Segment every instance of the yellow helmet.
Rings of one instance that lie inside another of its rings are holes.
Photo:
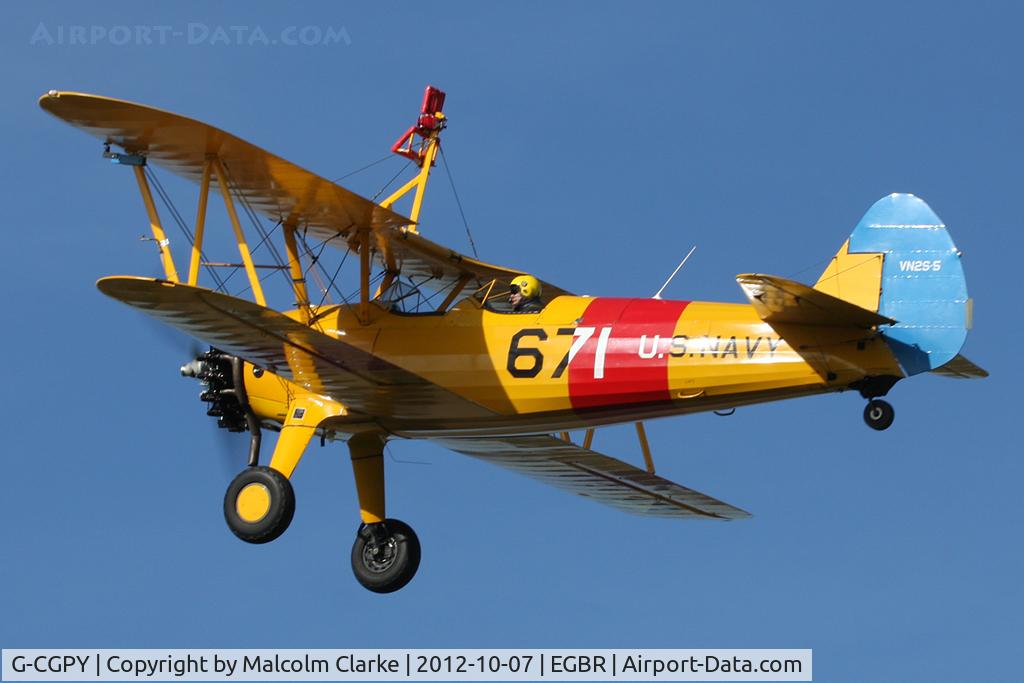
[[[530,275],[519,275],[511,281],[511,290],[513,293],[517,291],[522,294],[525,299],[535,299],[540,298],[542,290],[541,285],[537,278]]]

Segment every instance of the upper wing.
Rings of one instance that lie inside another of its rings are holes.
[[[329,336],[275,311],[247,301],[201,288],[146,278],[110,277],[97,282],[101,291],[222,350],[279,374],[318,394],[330,396],[350,410],[373,417],[415,420],[431,419],[439,414],[455,417],[478,417],[491,415],[486,409],[418,376],[351,345]]]
[[[749,517],[749,513],[716,499],[652,474],[616,459],[548,435],[468,438],[449,438],[438,440],[452,450],[491,462],[571,492],[631,513],[659,517],[734,519]]]
[[[362,228],[378,230],[389,227],[397,228],[410,223],[409,219],[397,214],[226,132],[192,119],[158,109],[106,97],[68,92],[51,91],[41,97],[39,103],[44,110],[107,143],[117,144],[129,153],[144,155],[150,163],[198,183],[208,158],[216,156],[222,161],[236,190],[255,208],[276,221],[296,220],[299,227],[308,226],[315,235],[330,237]]]
[[[294,225],[316,240],[343,249],[354,249],[360,230],[371,229],[378,261],[388,270],[421,279],[439,290],[461,281],[478,287],[496,278],[507,279],[523,272],[491,265],[447,249],[406,228],[412,221],[317,175],[226,132],[193,119],[143,105],[95,95],[52,91],[39,98],[42,109],[103,141],[120,146],[129,153],[145,155],[149,163],[199,183],[207,159],[216,155],[226,167],[232,187],[255,209],[274,220]],[[549,283],[543,285],[546,300],[569,292]]]
[[[836,327],[854,327],[867,329],[880,325],[891,325],[896,321],[797,282],[774,276],[755,274],[742,274],[737,276],[737,281],[761,318],[769,324],[776,323]]]
[[[962,355],[959,354],[947,363],[930,371],[933,373],[948,377],[961,379],[984,378],[988,377],[989,373]]]

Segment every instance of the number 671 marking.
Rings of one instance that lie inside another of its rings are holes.
[[[512,337],[507,359],[507,369],[514,378],[532,378],[537,376],[542,369],[544,360],[542,351],[537,348],[520,348],[520,342],[527,337],[535,337],[542,342],[547,341],[548,335],[542,328],[528,328],[520,331]],[[556,367],[551,377],[558,378],[562,376],[568,366],[598,328],[581,326],[574,328],[559,328],[556,335],[563,336],[572,335],[574,338],[567,352]],[[608,343],[612,329],[609,325],[600,329],[595,352],[593,374],[594,379],[603,379],[606,354]],[[531,367],[521,368],[517,367],[516,362],[521,357],[533,359]]]

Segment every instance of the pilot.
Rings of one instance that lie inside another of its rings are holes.
[[[539,281],[531,275],[521,275],[511,280],[509,301],[512,305],[514,312],[535,312],[542,310],[541,297],[542,289]]]

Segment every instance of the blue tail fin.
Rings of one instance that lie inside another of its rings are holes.
[[[898,322],[881,331],[908,376],[941,367],[957,356],[964,343],[970,325],[971,307],[959,252],[941,220],[924,201],[910,194],[894,193],[876,202],[863,217],[850,236],[848,250],[850,254],[881,253],[883,259],[877,312]]]

